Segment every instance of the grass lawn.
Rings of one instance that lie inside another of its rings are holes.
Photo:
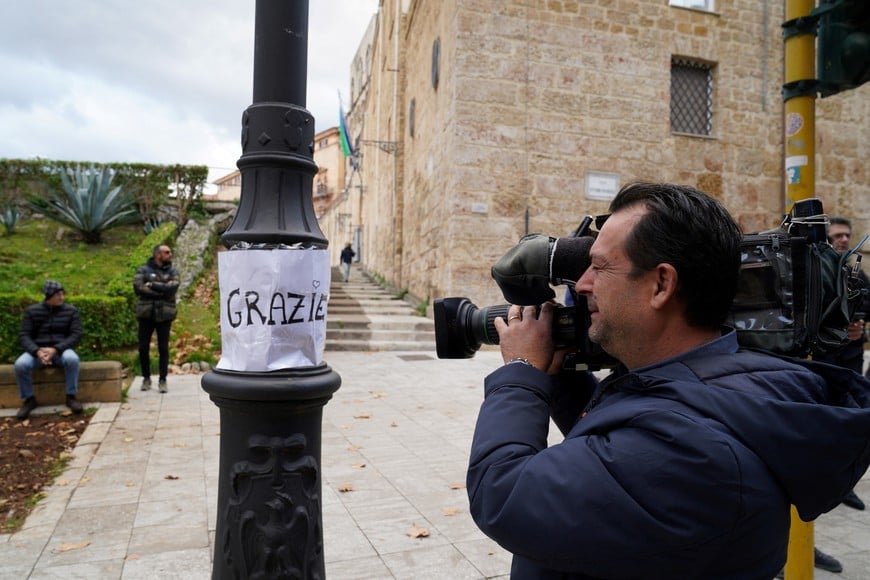
[[[21,290],[40,295],[43,282],[47,279],[55,279],[64,285],[68,296],[79,294],[100,295],[100,282],[110,279],[116,271],[123,269],[130,252],[144,239],[145,234],[141,225],[123,226],[104,232],[102,244],[86,245],[72,230],[46,219],[28,218],[18,223],[13,234],[0,237],[0,271],[4,272],[0,279],[0,292],[7,293]]]

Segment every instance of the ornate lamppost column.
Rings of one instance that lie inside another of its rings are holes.
[[[321,502],[321,441],[322,409],[342,383],[338,374],[321,361],[326,336],[326,306],[330,278],[328,244],[313,213],[312,186],[317,169],[313,161],[314,119],[305,108],[308,34],[308,0],[256,0],[253,103],[242,117],[242,154],[238,161],[242,179],[240,204],[235,219],[221,239],[229,250],[220,254],[219,271],[221,303],[222,357],[215,370],[204,375],[201,385],[221,411],[219,482],[213,578],[324,578]]]

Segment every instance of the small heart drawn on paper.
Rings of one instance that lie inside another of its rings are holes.
[[[318,280],[314,280],[313,279],[312,284],[315,289],[319,288],[320,284],[320,281]]]

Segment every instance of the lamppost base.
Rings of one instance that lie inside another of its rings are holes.
[[[321,507],[321,437],[322,409],[341,384],[340,376],[326,365],[266,373],[249,373],[215,370],[203,375],[202,386],[220,410],[221,423],[218,501],[213,578],[290,577],[321,579],[325,577]]]

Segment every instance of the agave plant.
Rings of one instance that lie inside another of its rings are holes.
[[[31,198],[28,203],[34,211],[79,232],[87,244],[100,243],[103,231],[138,220],[138,212],[134,195],[131,191],[126,191],[120,186],[110,187],[115,174],[111,169],[99,170],[92,166],[85,171],[79,167],[61,172],[63,192],[48,191],[49,198]]]
[[[0,223],[4,226],[6,235],[11,235],[14,231],[18,221],[19,221],[20,215],[18,208],[14,205],[10,204],[0,208]]]
[[[145,234],[147,235],[151,233],[159,227],[164,221],[158,216],[148,217],[149,218],[144,219],[144,223],[143,228]]]

